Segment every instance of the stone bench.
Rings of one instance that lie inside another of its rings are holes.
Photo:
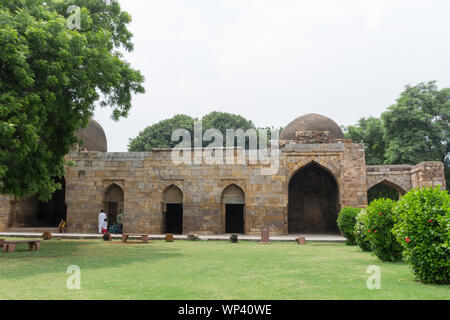
[[[40,240],[18,240],[14,241],[2,241],[0,242],[0,246],[2,246],[3,250],[3,252],[14,252],[17,244],[28,243],[29,249],[29,251],[35,250],[38,251],[40,250]]]
[[[138,235],[138,237],[140,236],[142,240],[143,243],[148,243],[148,234],[141,234],[143,235]],[[123,234],[122,237],[122,241],[123,243],[127,243],[129,237],[134,235],[127,234]]]

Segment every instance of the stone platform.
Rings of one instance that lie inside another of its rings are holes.
[[[290,242],[295,242],[298,237],[302,236],[306,238],[306,241],[325,242],[343,242],[347,239],[339,235],[325,234],[289,234],[291,235],[274,236],[270,236],[270,241]],[[99,234],[73,233],[52,233],[53,239],[103,239],[103,235]],[[42,238],[42,233],[38,232],[0,232],[0,237],[34,238]],[[230,234],[223,234],[219,235],[199,235],[200,240],[217,241],[229,241]],[[253,235],[238,235],[238,239],[242,241],[260,241],[262,237]],[[165,240],[165,234],[150,234],[148,238],[150,240]],[[187,240],[188,235],[174,235],[174,240]],[[140,239],[142,235],[130,235],[128,239]],[[122,234],[113,234],[112,239],[122,239]]]

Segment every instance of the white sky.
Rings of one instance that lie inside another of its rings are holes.
[[[215,110],[239,114],[251,120],[258,126],[285,126],[296,117],[306,113],[320,113],[333,119],[340,125],[355,124],[360,117],[378,116],[395,101],[406,84],[416,84],[424,81],[437,80],[440,87],[450,87],[450,0],[402,0],[380,1],[358,0],[188,0],[120,0],[122,7],[132,15],[133,21],[128,27],[134,35],[135,50],[124,57],[145,76],[146,94],[134,97],[132,109],[128,118],[115,122],[110,119],[111,109],[99,109],[94,117],[104,127],[108,141],[108,151],[127,151],[128,139],[134,137],[147,126],[180,113],[198,117]]]

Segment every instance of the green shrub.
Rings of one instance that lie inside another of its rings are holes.
[[[397,203],[390,199],[381,198],[373,201],[367,208],[367,216],[365,219],[367,230],[368,239],[369,239],[371,247],[375,255],[382,261],[386,261],[393,262],[402,260],[402,245],[397,241],[396,236],[392,233],[392,229],[395,223],[393,209]]]
[[[356,222],[354,232],[356,243],[363,251],[372,251],[370,243],[368,236],[368,229],[366,225],[365,218],[367,217],[367,213],[366,210],[361,210],[358,214],[356,218]]]
[[[338,216],[337,223],[339,228],[342,233],[347,239],[345,243],[348,245],[352,245],[356,244],[355,239],[354,233],[354,229],[356,222],[356,216],[361,210],[360,208],[348,207],[344,207],[340,212]]]
[[[446,190],[441,190],[440,187],[429,187],[422,189],[414,189],[403,196],[395,210],[397,221],[393,231],[404,248],[404,253],[407,260],[410,263],[416,278],[426,283],[449,284],[450,280],[450,250],[449,246],[450,232],[450,196]]]

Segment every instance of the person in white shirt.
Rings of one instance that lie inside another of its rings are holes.
[[[105,210],[101,210],[101,211],[98,216],[98,229],[99,233],[105,233],[107,229],[107,217],[105,212],[103,211]]]

